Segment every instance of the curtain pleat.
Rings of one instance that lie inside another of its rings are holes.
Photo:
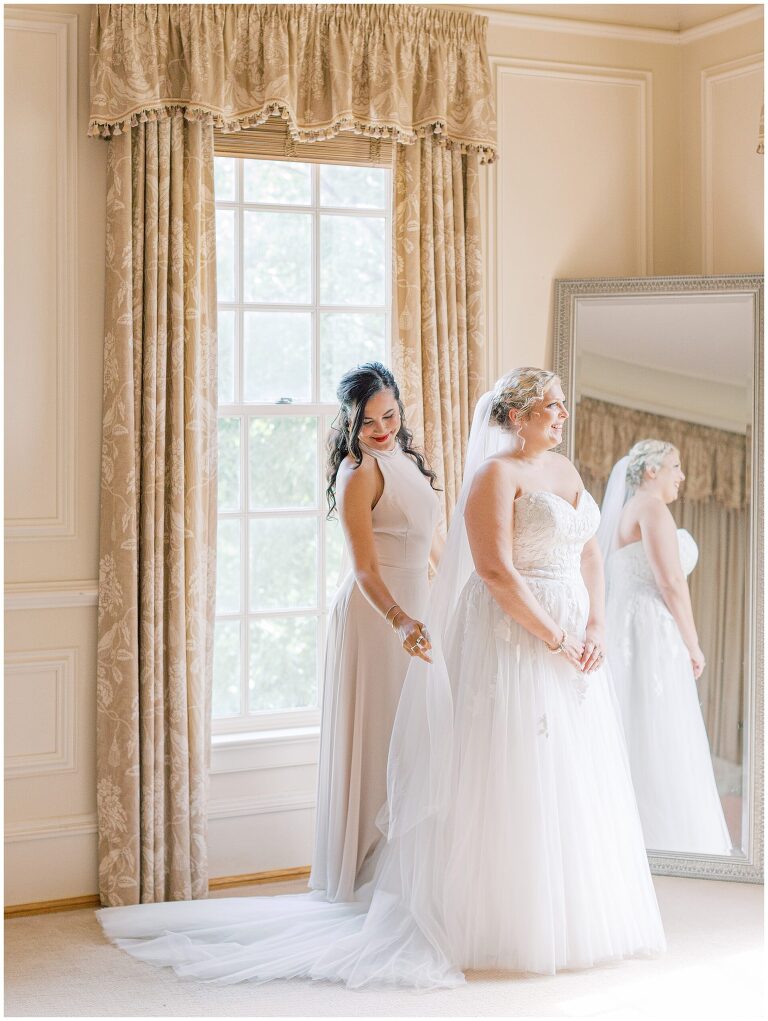
[[[448,523],[460,489],[466,447],[473,408],[483,388],[485,369],[483,322],[478,156],[444,148],[430,137],[409,146],[397,146],[394,157],[394,248],[395,260],[393,364],[405,405],[407,421],[437,475],[442,489],[444,524]]]
[[[97,688],[97,807],[99,830],[99,888],[103,904],[113,905],[204,896],[207,889],[206,812],[215,584],[216,483],[216,297],[212,127],[177,115],[161,121],[141,124],[109,141],[108,162],[106,293]]]

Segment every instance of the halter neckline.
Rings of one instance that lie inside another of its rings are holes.
[[[379,449],[370,446],[360,439],[358,441],[361,448],[367,452],[375,456],[392,457],[396,455],[401,448],[398,440],[395,441],[395,445],[390,449]]]

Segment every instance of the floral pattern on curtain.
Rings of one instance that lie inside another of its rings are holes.
[[[466,445],[474,406],[484,387],[485,366],[478,156],[444,148],[430,137],[409,146],[397,146],[394,153],[395,199],[394,211],[395,337],[393,359],[409,426],[438,476],[442,491],[444,522],[447,526],[461,486]]]
[[[99,890],[104,905],[199,897],[207,893],[207,807],[216,527],[216,297],[212,127],[177,115],[160,122],[144,124],[109,142],[107,174],[106,307],[97,673],[97,808],[99,835]]]

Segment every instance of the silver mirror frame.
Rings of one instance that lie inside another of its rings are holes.
[[[554,369],[559,377],[571,411],[563,440],[564,450],[570,459],[574,456],[575,417],[578,413],[575,401],[575,302],[580,297],[738,293],[753,294],[755,299],[755,337],[753,370],[752,447],[750,454],[752,481],[749,514],[749,562],[747,576],[747,600],[751,610],[746,663],[745,698],[749,710],[744,729],[744,801],[742,826],[744,859],[734,859],[723,856],[649,852],[649,861],[654,874],[755,883],[763,883],[764,835],[764,693],[763,688],[764,666],[764,582],[762,537],[764,528],[764,426],[763,277],[758,275],[564,279],[555,281],[554,338]]]

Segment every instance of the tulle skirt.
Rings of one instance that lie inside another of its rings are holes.
[[[711,755],[690,658],[676,623],[657,589],[615,576],[608,603],[609,659],[622,714],[632,773],[647,848],[656,850],[695,853],[730,854],[732,844],[715,780]]]
[[[665,941],[645,851],[615,695],[606,668],[585,677],[503,614],[478,576],[472,575],[463,592],[444,649],[452,710],[446,792],[437,810],[419,814],[378,846],[374,879],[356,892],[356,902],[332,904],[315,894],[151,905],[103,910],[97,914],[108,936],[137,958],[174,967],[180,975],[221,982],[301,977],[343,982],[352,987],[393,984],[419,989],[457,986],[467,968],[546,973],[664,951]],[[589,601],[580,576],[570,579],[528,578],[535,595],[562,626],[583,633]]]
[[[665,943],[635,800],[618,707],[606,667],[585,676],[504,615],[476,574],[467,584],[447,658],[455,692],[455,717],[452,810],[445,823],[446,858],[443,912],[448,932],[451,958],[465,968],[493,968],[549,973],[565,968],[580,968],[633,954],[663,950]],[[527,582],[544,608],[568,630],[583,636],[588,609],[588,596],[580,576],[567,580],[529,577]]]

